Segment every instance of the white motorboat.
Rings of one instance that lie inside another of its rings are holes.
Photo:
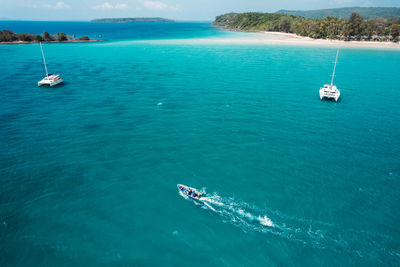
[[[340,96],[340,90],[333,84],[336,67],[339,52],[339,48],[337,51],[334,68],[331,81],[331,84],[326,84],[322,87],[321,87],[319,91],[320,99],[333,99],[337,102]]]
[[[53,86],[54,86],[63,82],[63,78],[59,75],[61,74],[49,74],[48,72],[46,63],[45,58],[42,47],[42,46],[41,42],[40,45],[43,61],[45,72],[45,76],[42,80],[38,82],[38,85],[39,87],[44,85]]]

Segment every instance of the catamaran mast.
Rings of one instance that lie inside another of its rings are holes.
[[[42,47],[42,43],[40,41],[40,46],[43,59],[44,66],[45,68],[46,76],[48,76],[47,66],[46,65],[45,58]]]
[[[333,82],[335,73],[336,66],[339,52],[339,48],[337,51],[335,62],[333,73],[332,75],[331,86],[333,86]]]

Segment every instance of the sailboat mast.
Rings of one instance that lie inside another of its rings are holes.
[[[337,51],[335,62],[333,73],[332,75],[331,86],[333,86],[333,82],[336,68],[337,61],[339,52],[339,48]]]
[[[45,58],[42,47],[42,43],[40,41],[40,45],[43,61],[44,65],[46,74],[47,77],[48,75],[47,66],[46,65]]]

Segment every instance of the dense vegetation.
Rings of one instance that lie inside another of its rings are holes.
[[[279,32],[294,33],[298,35],[314,38],[349,40],[360,40],[399,41],[400,27],[400,19],[389,19],[383,18],[369,19],[365,19],[357,13],[353,12],[348,20],[331,16],[326,17],[322,19],[314,19],[291,15],[272,13],[260,13],[250,12],[248,13],[230,13],[219,16],[217,16],[214,22],[215,25],[222,26],[228,29],[250,31],[274,31]]]
[[[47,32],[45,32],[41,35],[32,34],[28,33],[21,33],[17,34],[9,30],[4,30],[0,31],[0,42],[16,42],[20,41],[27,42],[53,42],[60,41],[58,42],[76,40],[75,36],[71,36],[67,35],[64,33],[60,32],[55,35],[51,35]],[[86,36],[84,36],[77,39],[78,40],[91,40]]]
[[[400,8],[392,7],[346,7],[344,8],[324,9],[304,11],[284,10],[280,10],[275,13],[284,13],[290,15],[300,16],[308,18],[323,18],[328,16],[332,16],[340,18],[348,19],[353,12],[355,12],[359,14],[365,18],[375,18],[382,17],[387,18],[400,17]]]
[[[150,17],[146,18],[104,18],[91,20],[90,22],[105,23],[130,23],[149,22],[174,22],[173,20],[157,17]]]

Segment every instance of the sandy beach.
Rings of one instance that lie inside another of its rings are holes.
[[[256,45],[283,45],[306,46],[329,47],[345,47],[362,48],[385,49],[400,49],[400,43],[371,41],[346,41],[336,40],[314,39],[308,37],[304,37],[289,33],[271,32],[241,32],[236,36],[201,38],[179,39],[153,40],[143,41],[134,41],[132,42],[141,42],[182,44],[222,44],[243,45],[247,45],[251,44]]]
[[[346,41],[338,40],[316,39],[311,39],[313,38],[299,36],[295,34],[274,32],[261,32],[258,34],[267,35],[273,37],[269,41],[274,43],[302,45],[329,46],[342,47],[354,47],[377,48],[387,48],[400,49],[400,43],[389,42],[369,41]],[[260,37],[262,43],[263,38]]]

